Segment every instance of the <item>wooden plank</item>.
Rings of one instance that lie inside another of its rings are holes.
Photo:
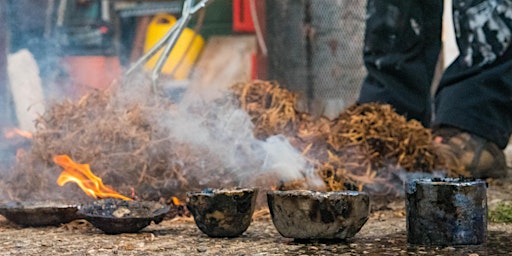
[[[214,36],[209,39],[206,44],[193,71],[189,86],[188,92],[203,96],[203,98],[213,98],[218,96],[221,92],[237,82],[245,82],[250,80],[251,64],[251,56],[256,50],[256,38],[252,35],[238,35],[234,36]]]
[[[256,73],[255,75],[257,79],[268,80],[268,72],[267,67],[268,57],[268,50],[267,45],[265,41],[266,29],[266,1],[251,0],[251,8],[254,8],[254,12],[252,14],[256,19],[256,21],[253,20],[256,32],[255,33],[257,37],[257,43],[256,64]]]

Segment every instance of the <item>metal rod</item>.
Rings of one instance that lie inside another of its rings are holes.
[[[146,53],[134,64],[125,72],[125,76],[129,76],[137,69],[155,55],[161,48],[165,46],[165,47],[162,53],[159,57],[151,75],[152,85],[153,92],[156,92],[158,79],[165,62],[169,56],[169,54],[175,46],[178,39],[181,34],[185,28],[187,24],[193,15],[200,10],[206,7],[210,0],[202,0],[198,3],[194,5],[194,0],[185,0],[182,11],[182,15],[177,21],[175,25]]]
[[[193,7],[190,12],[191,15],[193,15],[198,11],[203,8],[204,8],[209,4],[210,0],[203,0],[201,1],[194,6]]]
[[[176,24],[177,29],[175,33],[172,34],[169,40],[162,53],[159,57],[152,72],[151,79],[152,80],[153,92],[156,92],[159,75],[165,63],[168,58],[168,56],[175,45],[179,36],[184,29],[185,25],[185,20],[181,21],[179,22],[181,23]]]
[[[140,58],[138,59],[136,63],[131,66],[125,74],[125,76],[131,75],[130,74],[144,63],[146,62],[158,52],[165,45],[167,41],[172,35],[176,30],[177,28],[178,27],[174,26],[146,53]],[[180,21],[179,19],[178,22]]]
[[[184,52],[188,53],[192,47],[195,42],[195,38],[196,39],[204,21],[205,13],[204,9],[199,12],[197,21],[193,29],[194,33],[187,46],[185,51]],[[178,61],[177,59],[176,65],[175,65],[170,73],[173,76],[175,76],[176,71],[181,67],[185,58],[187,57],[186,54],[182,54]]]
[[[179,21],[175,26],[177,29],[171,36],[164,50],[158,59],[154,69],[153,70],[151,77],[153,89],[153,92],[157,93],[157,84],[160,73],[171,51],[174,47],[179,37],[183,31],[191,16],[190,14],[190,10],[193,0],[185,0],[182,12],[182,15]]]

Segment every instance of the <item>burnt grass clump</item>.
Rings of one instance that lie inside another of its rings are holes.
[[[139,199],[166,202],[173,196],[184,199],[187,191],[196,191],[209,187],[231,187],[237,185],[221,160],[217,159],[200,147],[178,142],[170,135],[169,128],[162,124],[162,117],[179,108],[179,104],[166,97],[150,94],[139,94],[134,98],[124,99],[120,92],[107,90],[90,93],[77,100],[71,100],[50,104],[37,121],[31,148],[19,157],[12,171],[2,177],[0,187],[5,197],[12,200],[49,199],[63,199],[70,198],[86,200],[87,196],[78,188],[61,188],[54,183],[62,170],[51,160],[57,155],[69,155],[76,163],[89,164],[93,173],[121,194],[135,193]],[[277,83],[265,81],[253,81],[233,85],[223,98],[216,100],[214,104],[231,103],[247,112],[253,124],[255,137],[262,140],[277,134],[283,135],[314,166],[315,170],[324,181],[328,191],[351,189],[363,190],[366,184],[379,183],[385,184],[396,171],[425,172],[442,169],[454,176],[461,174],[463,170],[446,166],[436,153],[432,141],[431,131],[414,120],[408,121],[402,116],[397,114],[390,105],[370,104],[352,105],[333,120],[314,116],[296,109],[297,95],[281,87]],[[200,124],[208,127],[220,117],[214,112],[218,109],[206,104],[200,107],[192,106],[184,113],[176,111],[176,115],[193,115],[206,117]],[[303,187],[305,180],[295,180],[279,186],[283,190]],[[391,185],[384,193],[394,193]],[[214,129],[211,134],[214,138],[219,131]],[[208,181],[200,180],[207,177]]]

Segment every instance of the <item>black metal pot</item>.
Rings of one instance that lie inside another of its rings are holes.
[[[258,189],[206,189],[200,192],[191,192],[187,193],[188,198],[187,203],[187,207],[193,216],[196,224],[201,231],[211,237],[235,237],[240,235],[247,230],[250,225],[254,211],[256,198],[258,193]]]
[[[78,213],[93,225],[107,234],[132,233],[135,233],[149,225],[153,222],[157,224],[161,222],[164,218],[165,214],[169,212],[170,208],[168,206],[162,205],[156,202],[144,201],[127,201],[116,199],[103,199],[81,207]]]
[[[44,201],[9,202],[0,205],[0,214],[10,221],[24,227],[33,227],[56,226],[81,218],[77,213],[79,208],[79,204],[68,201],[57,201],[48,200]]]
[[[267,191],[267,199],[273,223],[280,234],[285,237],[297,239],[316,239],[321,240],[326,239],[346,239],[354,236],[363,226],[367,221],[369,217],[370,207],[370,201],[369,197],[366,193],[353,191],[320,192],[305,190],[292,190],[288,191]]]
[[[406,182],[406,191],[407,195],[406,204],[406,219],[407,239],[409,244],[428,245],[440,245],[444,246],[453,245],[461,245],[482,244],[485,240],[487,225],[487,204],[486,193],[487,183],[482,180],[469,179],[463,178],[459,179],[445,178],[436,178],[432,179],[419,179]]]

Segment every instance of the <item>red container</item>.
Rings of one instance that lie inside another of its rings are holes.
[[[70,94],[76,97],[80,97],[90,91],[97,89],[103,90],[110,87],[114,80],[118,80],[121,75],[121,66],[118,57],[98,56],[70,56],[64,58],[63,61],[68,67],[69,81],[72,87]]]
[[[254,33],[255,31],[254,25],[251,13],[251,6],[250,0],[233,0],[233,31],[238,32]],[[255,1],[257,0],[252,0]]]

